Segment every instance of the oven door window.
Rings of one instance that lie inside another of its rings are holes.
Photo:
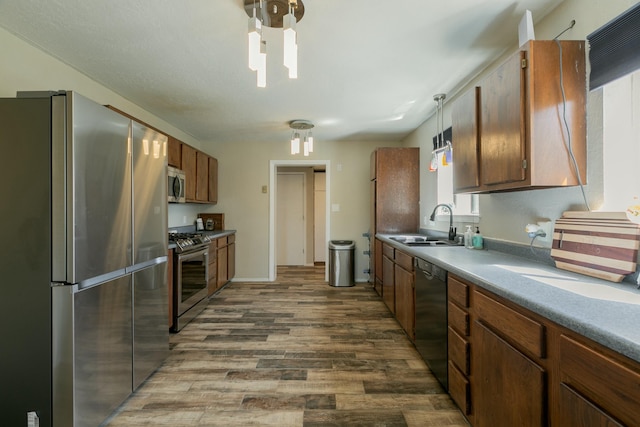
[[[207,288],[208,268],[207,253],[206,251],[195,256],[190,256],[180,260],[180,287],[178,296],[180,299],[179,312],[183,313],[206,296]]]

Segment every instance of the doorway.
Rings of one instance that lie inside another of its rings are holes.
[[[280,167],[277,174],[276,201],[276,242],[277,250],[276,262],[278,266],[301,266],[306,265],[306,227],[307,221],[305,195],[307,188],[304,172],[286,172]]]
[[[316,239],[313,232],[317,229],[324,230],[324,236],[320,238],[321,242],[315,242],[316,250],[312,244],[309,250],[309,255],[321,249],[320,259],[326,259],[328,251],[328,242],[330,238],[330,217],[329,212],[330,202],[330,160],[271,160],[270,165],[270,190],[269,245],[269,281],[276,281],[277,266],[279,262],[278,245],[279,239],[283,238],[278,234],[278,207],[279,193],[283,190],[278,187],[279,172],[293,171],[288,168],[311,168],[324,171],[323,176],[325,185],[321,194],[324,195],[324,211],[322,215],[312,213],[308,216],[316,217],[325,224],[321,227],[315,227],[316,224],[307,224],[307,229],[312,225],[310,233],[304,247],[309,248],[309,243]],[[312,191],[307,208],[314,204],[313,199],[319,195]],[[325,262],[325,280],[328,280],[328,264]],[[309,182],[313,183],[314,179],[307,179],[308,188],[314,187]],[[311,264],[315,263],[315,258],[311,256]],[[308,256],[305,262],[309,262]]]

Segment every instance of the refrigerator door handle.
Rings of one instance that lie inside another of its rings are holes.
[[[162,256],[130,266],[126,268],[126,272],[129,273],[133,273],[164,262],[167,262],[168,258],[167,256]]]

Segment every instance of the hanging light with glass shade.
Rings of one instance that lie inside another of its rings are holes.
[[[432,158],[430,163],[429,170],[433,172],[437,170],[439,166],[439,159],[443,167],[444,166],[448,166],[452,161],[452,145],[450,141],[445,141],[444,132],[444,122],[443,103],[446,96],[445,94],[434,94],[434,100],[437,104],[436,111],[436,141],[434,149],[432,151]]]
[[[304,138],[302,139],[303,147],[302,147],[304,156],[308,156],[313,150],[313,136],[310,130],[315,127],[310,121],[304,120],[294,120],[289,123],[290,128],[292,129],[291,148],[291,155],[300,154],[300,147],[301,137],[300,133],[304,133]]]
[[[249,16],[249,29],[248,33],[249,47],[249,68],[258,73],[257,82],[258,87],[266,87],[266,44],[263,31],[265,27],[283,29],[283,43],[284,52],[283,63],[288,70],[289,79],[296,79],[298,75],[298,61],[297,24],[303,17],[305,10],[302,0],[259,0],[244,0],[245,11]]]

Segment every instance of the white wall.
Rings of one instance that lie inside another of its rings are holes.
[[[527,244],[530,240],[524,232],[525,224],[548,219],[555,220],[566,210],[585,210],[581,193],[578,187],[523,191],[485,195],[480,195],[480,229],[485,236],[501,240]],[[566,0],[539,23],[534,17],[534,27],[536,39],[552,39],[567,27],[574,18],[576,25],[560,38],[564,40],[585,40],[587,35],[634,5],[637,1],[631,0],[601,1],[596,0]],[[604,198],[603,190],[602,143],[602,91],[595,91],[588,94],[587,128],[588,172],[586,190],[591,208],[595,210],[601,206]],[[430,160],[431,140],[436,132],[435,116],[431,116],[415,131],[403,141],[403,146],[421,146],[421,218],[430,213],[436,203],[436,174],[428,172],[427,166]],[[483,77],[517,49],[516,45],[466,86],[460,93],[471,88]],[[451,125],[450,108],[451,102],[460,94],[447,94],[444,111],[445,128]],[[458,224],[458,231],[462,230],[462,224]],[[550,243],[539,245],[550,247]],[[454,160],[455,162],[455,140],[454,142]],[[422,228],[431,228],[423,224]],[[517,35],[517,28],[512,29]]]

